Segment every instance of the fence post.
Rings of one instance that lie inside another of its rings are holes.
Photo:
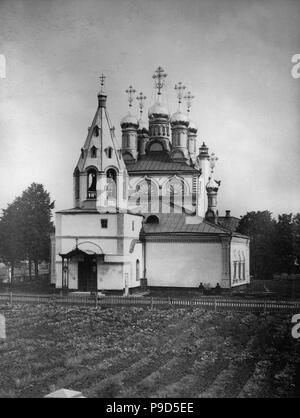
[[[11,291],[10,293],[10,304],[12,307],[13,303],[13,295]]]
[[[264,301],[264,312],[266,315],[267,311],[267,303],[265,299]]]
[[[216,311],[217,310],[216,299],[215,297],[214,299],[214,311]]]

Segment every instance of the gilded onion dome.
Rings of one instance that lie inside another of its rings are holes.
[[[168,119],[169,117],[169,112],[167,108],[161,103],[158,101],[153,105],[152,105],[148,111],[148,113],[149,119],[160,118],[164,118]]]
[[[126,116],[122,119],[120,124],[122,128],[127,127],[136,127],[136,129],[139,125],[139,123],[136,117],[129,112]]]
[[[138,132],[147,133],[148,133],[149,130],[148,127],[143,119],[139,119],[138,124]]]
[[[197,127],[194,121],[192,120],[190,120],[189,123],[188,130],[193,133],[197,133],[198,128]]]
[[[189,124],[189,120],[187,115],[179,110],[172,115],[170,120],[171,124],[182,124],[188,126]]]

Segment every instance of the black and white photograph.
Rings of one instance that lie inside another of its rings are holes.
[[[174,413],[199,414],[200,398],[300,398],[300,0],[0,0],[0,398],[101,398],[102,414],[157,415]]]

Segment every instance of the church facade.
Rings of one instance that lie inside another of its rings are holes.
[[[190,117],[191,104],[193,97],[180,82],[175,87],[178,99],[178,110],[171,115],[163,102],[164,81],[166,74],[160,66],[153,77],[155,83],[156,101],[148,110],[148,124],[143,118],[146,97],[141,93],[136,97],[140,111],[139,119],[132,113],[132,105],[136,91],[130,86],[128,90],[129,112],[121,121],[121,145],[117,139],[115,130],[111,124],[107,108],[107,95],[104,90],[104,76],[100,77],[101,89],[98,95],[98,106],[73,174],[73,208],[56,212],[56,231],[52,243],[52,266],[51,279],[57,288],[84,291],[114,291],[125,295],[149,287],[168,287],[197,288],[201,282],[205,286],[229,288],[249,283],[249,238],[236,232],[238,219],[231,216],[228,210],[224,216],[219,216],[217,208],[217,197],[220,181],[215,180],[214,171],[217,158],[210,153],[204,142],[197,152],[197,127]],[[187,103],[184,111],[182,101]]]

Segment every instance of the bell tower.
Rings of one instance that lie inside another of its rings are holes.
[[[127,192],[128,174],[119,148],[115,137],[115,129],[111,124],[106,105],[107,101],[107,95],[104,89],[104,83],[105,77],[102,73],[100,77],[100,90],[98,94],[98,106],[91,125],[88,129],[88,133],[84,145],[81,149],[80,157],[74,171],[73,180],[74,207],[84,209],[94,209],[100,212],[117,211],[126,206],[127,198]]]

